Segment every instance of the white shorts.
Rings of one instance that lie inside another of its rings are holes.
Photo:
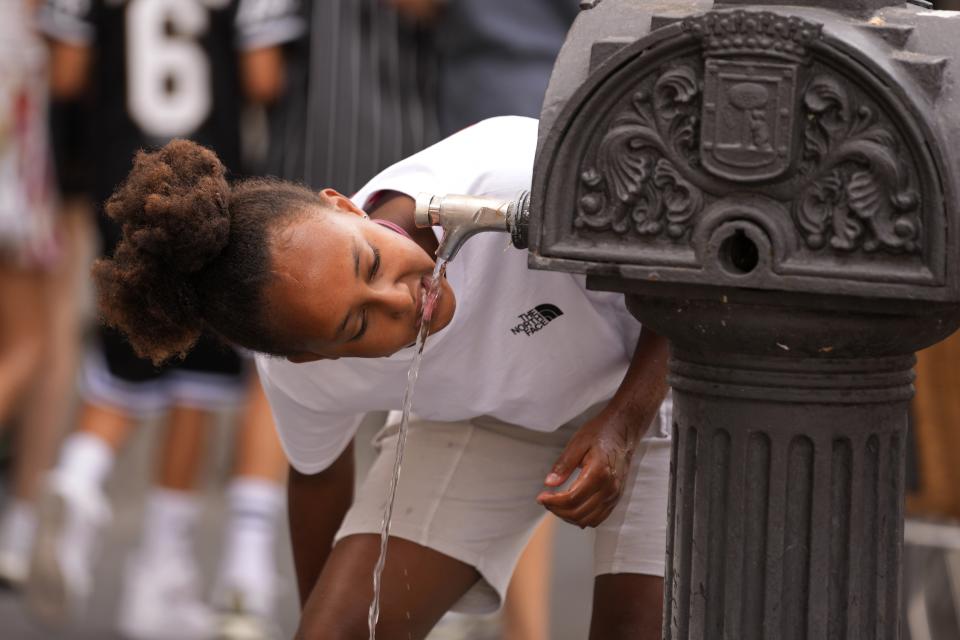
[[[83,356],[80,373],[80,395],[84,401],[95,405],[114,408],[136,417],[146,417],[164,412],[175,406],[189,407],[205,411],[218,412],[241,406],[248,390],[246,371],[239,370],[227,373],[219,373],[173,367],[164,370],[150,379],[134,382],[112,372],[109,364],[101,349],[91,345]]]
[[[585,417],[549,434],[533,431],[484,417],[462,422],[411,421],[390,534],[425,546],[475,567],[482,578],[452,609],[456,611],[481,614],[497,610],[501,604],[514,569],[534,529],[547,512],[535,500],[552,465]],[[658,415],[634,455],[627,487],[612,515],[595,530],[594,575],[625,573],[664,576],[670,438]],[[357,534],[379,534],[396,451],[398,426],[389,424],[373,440],[379,453],[335,539]]]

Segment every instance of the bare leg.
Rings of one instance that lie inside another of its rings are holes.
[[[65,203],[60,214],[63,222],[64,254],[62,262],[44,281],[45,314],[48,318],[46,341],[48,357],[44,364],[42,375],[35,375],[31,391],[27,398],[20,423],[17,454],[14,464],[12,491],[17,498],[31,502],[38,499],[42,476],[51,467],[72,403],[73,385],[80,340],[80,307],[82,287],[80,280],[86,277],[90,251],[90,206],[83,197]]]
[[[132,430],[134,423],[133,419],[122,410],[100,405],[84,402],[80,408],[77,431],[102,439],[115,453],[122,448]]]
[[[527,546],[514,572],[507,592],[503,615],[504,628],[503,640],[546,640],[550,637],[549,626],[551,558],[556,520],[551,516],[541,522]]]
[[[287,474],[287,461],[274,427],[273,419],[269,404],[257,376],[253,374],[248,395],[248,405],[241,423],[237,439],[237,450],[233,476],[238,476],[259,478],[281,483]]]
[[[660,640],[661,636],[664,580],[660,577],[635,574],[607,574],[596,577],[595,583],[590,633],[589,640]]]
[[[43,358],[45,330],[47,320],[43,303],[43,287],[45,275],[41,272],[0,267],[0,322],[0,420],[5,420],[25,390]]]
[[[416,640],[424,638],[445,612],[480,578],[473,567],[433,550],[403,539],[391,538],[383,579],[380,616],[376,635],[383,640]],[[368,637],[367,614],[373,593],[372,572],[379,553],[379,536],[370,534],[345,537],[332,550],[321,575],[305,606],[297,638],[335,640],[364,640]]]
[[[166,438],[161,451],[158,469],[157,484],[164,488],[179,491],[193,491],[203,462],[203,453],[206,436],[206,427],[210,414],[204,410],[176,405],[171,411],[167,428]]]
[[[40,367],[46,353],[53,353],[46,334],[53,321],[47,307],[50,275],[42,271],[30,272],[10,270],[0,264],[0,425],[5,424],[11,413],[22,408],[24,394],[37,384]],[[49,465],[56,442],[53,434],[48,431],[25,429],[21,420],[16,447],[11,491],[12,499],[4,503],[0,515],[0,578],[4,583],[19,585],[28,575],[28,559],[36,532],[36,512],[34,506],[40,482],[38,478]]]

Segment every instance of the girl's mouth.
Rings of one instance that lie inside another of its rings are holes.
[[[417,299],[415,325],[416,330],[419,331],[423,322],[425,321],[429,322],[436,308],[439,296],[433,301],[433,304],[426,306],[426,299],[429,293],[432,282],[432,276],[426,275],[421,277],[417,291],[418,298]]]

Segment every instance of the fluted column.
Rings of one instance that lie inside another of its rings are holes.
[[[899,638],[900,559],[902,543],[904,458],[908,406],[912,394],[913,356],[848,360],[747,358],[723,354],[693,355],[675,351],[671,367],[675,398],[673,460],[668,551],[665,637],[674,640],[700,639],[767,640]]]

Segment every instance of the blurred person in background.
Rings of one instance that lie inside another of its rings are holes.
[[[20,0],[4,0],[0,5],[4,18],[0,25],[0,427],[18,418],[10,489],[0,514],[0,584],[17,588],[26,577],[29,551],[36,527],[35,503],[40,491],[40,480],[55,452],[63,405],[41,397],[48,393],[66,394],[70,377],[70,354],[73,348],[70,289],[75,215],[56,217],[47,129],[46,57],[42,42],[30,30],[30,4]]]
[[[241,356],[207,337],[176,366],[159,369],[136,357],[119,334],[102,329],[84,364],[83,397],[77,427],[64,443],[57,466],[49,476],[27,592],[30,609],[50,621],[65,621],[82,610],[91,591],[96,542],[111,513],[102,488],[122,447],[140,417],[167,411],[167,431],[153,488],[146,499],[143,541],[127,563],[118,627],[131,638],[207,637],[215,631],[216,619],[199,598],[198,577],[190,551],[190,535],[201,509],[194,488],[201,460],[204,427],[214,411],[238,405],[245,392],[245,362]],[[303,31],[296,0],[129,0],[125,2],[48,0],[40,8],[37,24],[50,41],[52,76],[61,96],[85,96],[91,109],[93,200],[100,205],[127,173],[130,159],[137,148],[161,145],[173,137],[187,137],[214,149],[235,172],[240,164],[239,112],[244,97],[260,104],[274,101],[283,89],[282,43],[297,38]],[[272,608],[271,575],[249,576],[273,561],[257,561],[257,551],[237,551],[243,544],[272,553],[272,522],[282,502],[282,490],[269,446],[241,447],[236,470],[241,474],[228,490],[231,516],[215,601],[236,617],[269,617]],[[255,387],[251,395],[253,406],[239,440],[260,443],[276,436],[262,426],[265,420]],[[121,232],[100,210],[97,218],[102,255],[111,255]]]
[[[287,61],[289,89],[271,113],[270,149],[267,172],[318,189],[330,186],[344,193],[353,193],[381,170],[437,141],[440,137],[436,111],[436,64],[431,29],[392,10],[384,0],[328,0],[304,4],[304,17],[309,25],[309,37],[291,44]]]
[[[389,4],[407,18],[433,30],[438,72],[436,101],[441,135],[447,136],[484,119],[507,114],[539,118],[545,93],[553,66],[568,31],[579,10],[578,0],[389,0]],[[434,633],[437,640],[457,640],[494,634],[500,625],[503,640],[549,640],[550,559],[556,521],[548,517],[540,526],[521,559],[510,586],[499,623],[495,618],[449,614]]]
[[[388,0],[389,4],[410,18],[433,27],[435,46],[439,68],[437,86],[438,109],[441,135],[447,136],[484,119],[502,115],[516,115],[539,118],[544,96],[555,61],[569,29],[579,10],[579,0],[403,0]]]

